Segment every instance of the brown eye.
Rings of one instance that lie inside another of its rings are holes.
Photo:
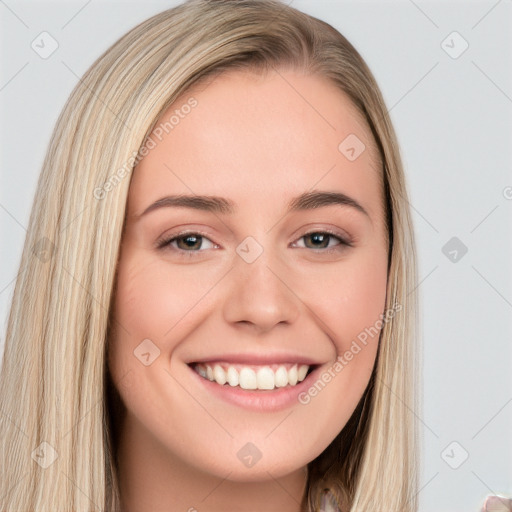
[[[203,237],[194,235],[187,235],[176,238],[178,248],[181,249],[188,250],[186,249],[198,250],[201,248],[202,242]]]
[[[304,245],[300,245],[298,246],[313,249],[317,249],[338,248],[338,246],[349,246],[350,244],[340,237],[333,234],[326,232],[320,232],[314,232],[308,233],[302,236],[299,240],[304,240]]]
[[[215,244],[205,237],[197,233],[188,233],[170,237],[162,240],[157,243],[157,249],[167,249],[182,252],[199,252],[205,249],[213,248]]]
[[[311,233],[303,237],[306,241],[306,247],[311,248],[324,248],[328,247],[330,239],[334,237],[331,235],[324,233]],[[308,245],[308,240],[310,241],[311,245]]]

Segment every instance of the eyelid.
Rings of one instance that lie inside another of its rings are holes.
[[[160,237],[155,244],[157,249],[163,250],[167,249],[172,250],[177,253],[183,255],[188,252],[190,256],[199,253],[204,252],[209,249],[190,250],[190,251],[172,247],[171,244],[177,239],[189,236],[196,235],[211,242],[217,249],[221,246],[215,242],[204,232],[199,229],[184,229],[186,230]],[[315,227],[304,232],[293,240],[292,245],[296,243],[303,238],[309,235],[317,233],[330,235],[330,236],[339,240],[339,243],[332,247],[322,248],[299,247],[322,253],[327,253],[338,250],[337,247],[353,247],[354,243],[354,239],[344,231],[342,232],[334,229],[323,227]]]
[[[296,248],[304,249],[308,249],[318,253],[328,253],[341,250],[345,248],[353,247],[353,244],[349,238],[336,232],[331,232],[330,230],[320,229],[315,229],[305,233],[299,237],[294,241],[292,245]],[[322,234],[327,235],[338,240],[339,243],[333,246],[323,248],[305,247],[297,247],[297,242],[302,239],[313,234]]]
[[[193,231],[189,230],[166,236],[159,239],[156,243],[156,249],[163,251],[170,251],[181,258],[201,258],[200,254],[212,249],[218,249],[220,246],[204,234],[198,231]],[[305,249],[309,252],[319,255],[326,255],[343,251],[353,246],[352,240],[346,240],[346,237],[334,231],[325,229],[314,229],[304,233],[300,236],[292,243],[292,247],[299,249]],[[338,243],[333,246],[322,247],[314,248],[316,247],[297,246],[297,243],[302,239],[308,236],[317,233],[329,236],[338,240]],[[186,250],[172,245],[178,239],[196,235],[201,238],[207,240],[215,247]]]
[[[318,226],[313,227],[304,232],[299,236],[294,238],[294,243],[299,239],[308,235],[315,233],[323,233],[331,235],[337,238],[344,244],[348,246],[354,246],[355,239],[345,231],[340,229]]]
[[[219,245],[215,242],[205,233],[200,230],[196,229],[187,229],[182,231],[181,231],[160,237],[156,242],[155,245],[157,249],[165,249],[172,246],[170,244],[177,239],[191,235],[199,235],[201,238],[209,240],[215,246],[219,247]],[[181,253],[185,253],[204,252],[204,250],[193,251],[186,251],[178,249],[175,249],[175,251]]]

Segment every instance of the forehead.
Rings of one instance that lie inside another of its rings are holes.
[[[265,74],[243,71],[226,72],[183,93],[158,120],[148,142],[149,151],[136,167],[130,188],[130,201],[132,213],[140,211],[149,202],[166,194],[207,194],[230,197],[258,211],[262,201],[280,203],[311,188],[335,189],[354,195],[367,202],[367,210],[378,210],[381,193],[379,160],[373,137],[363,118],[347,96],[328,79],[314,75],[305,75],[292,71],[276,70]]]

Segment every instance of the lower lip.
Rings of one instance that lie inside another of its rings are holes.
[[[302,382],[298,383],[294,386],[288,386],[281,388],[274,388],[274,390],[244,390],[239,387],[233,387],[229,385],[220,385],[214,381],[211,381],[202,377],[193,369],[189,367],[191,371],[204,387],[212,394],[227,402],[246,409],[259,412],[270,412],[282,410],[295,405],[300,404],[298,396],[307,390],[315,380],[316,376],[320,369],[320,367],[315,368]]]

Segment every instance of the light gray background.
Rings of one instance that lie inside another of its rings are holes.
[[[424,379],[424,409],[409,404],[422,423],[423,456],[420,498],[421,512],[478,512],[485,496],[492,492],[512,495],[512,271],[512,171],[512,1],[332,1],[294,0],[291,5],[333,24],[357,47],[377,78],[397,130],[406,171],[418,244]],[[2,350],[5,336],[5,320],[14,285],[36,183],[53,125],[71,90],[92,62],[126,31],[155,13],[178,4],[174,1],[112,1],[22,2],[0,0],[1,73],[0,78],[1,137],[0,190],[0,310]],[[49,32],[60,46],[48,59],[42,59],[30,46],[43,30]],[[441,250],[455,236],[469,251],[453,263]],[[465,42],[452,32],[457,31],[470,47],[455,59],[446,52],[459,53]]]

